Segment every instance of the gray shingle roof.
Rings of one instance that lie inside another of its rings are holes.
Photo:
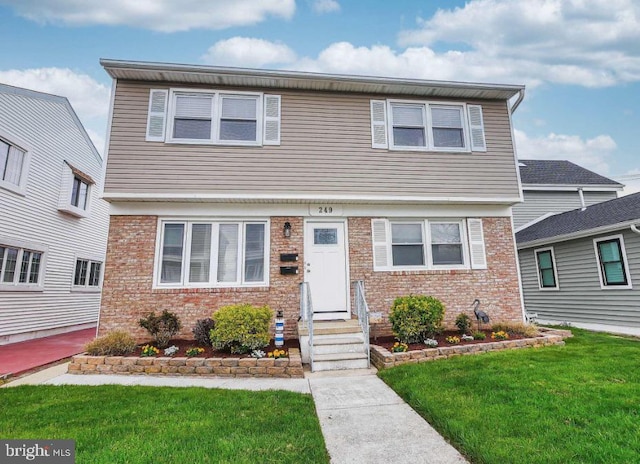
[[[636,220],[640,223],[640,192],[590,206],[584,210],[577,209],[551,216],[516,233],[516,240],[518,244],[586,231],[597,228]]]
[[[622,187],[622,184],[593,172],[582,167],[565,160],[536,160],[522,159],[518,161],[526,166],[520,166],[520,170],[521,180],[523,184],[564,185],[605,185],[618,186]]]

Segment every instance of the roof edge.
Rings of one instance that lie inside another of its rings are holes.
[[[521,243],[517,243],[517,249],[519,250],[561,242],[587,237],[603,233],[608,233],[615,230],[627,228],[634,224],[640,223],[640,216],[636,219],[617,223],[579,231],[561,235],[553,236]]]

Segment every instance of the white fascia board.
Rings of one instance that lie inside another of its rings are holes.
[[[590,237],[601,234],[628,228],[632,225],[634,225],[640,222],[640,217],[639,219],[599,227],[567,234],[550,237],[523,243],[517,245],[518,250],[519,250],[562,242],[577,239]]]
[[[623,191],[623,186],[605,185],[591,185],[587,186],[581,185],[564,185],[556,184],[558,185],[548,184],[522,184],[522,189],[525,191],[576,191],[580,190],[587,191]]]
[[[304,203],[255,203],[245,202],[229,203],[193,202],[170,202],[164,201],[150,202],[115,202],[110,204],[110,215],[147,215],[179,217],[256,217],[287,216],[310,217],[310,207],[317,207],[320,203],[316,202]],[[475,204],[459,205],[444,204],[436,205],[418,205],[346,204],[341,206],[339,215],[332,215],[324,218],[365,217],[416,218],[454,218],[477,217],[511,217],[510,207],[502,205],[479,205]],[[321,205],[332,206],[330,202]],[[314,216],[319,218],[323,216]]]
[[[185,202],[196,201],[215,202],[240,202],[244,201],[263,202],[275,202],[282,201],[305,202],[363,203],[390,204],[477,204],[512,205],[521,201],[519,197],[434,197],[412,196],[364,195],[303,194],[299,193],[291,194],[266,194],[190,193],[131,193],[105,192],[102,197],[104,200],[112,202],[119,201],[180,201]]]

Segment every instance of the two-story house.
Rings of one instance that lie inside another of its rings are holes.
[[[512,131],[510,99],[520,101],[524,94],[523,86],[477,84],[106,60],[100,62],[114,81],[104,198],[111,203],[111,220],[99,332],[122,328],[144,337],[136,321],[149,312],[166,309],[176,312],[184,323],[183,335],[188,336],[196,319],[206,317],[223,305],[241,302],[270,306],[285,313],[287,337],[294,336],[299,313],[301,282],[309,283],[315,320],[351,319],[353,281],[363,281],[369,310],[386,315],[395,297],[412,294],[429,294],[441,299],[447,308],[446,322],[450,327],[459,312],[468,310],[476,297],[493,320],[523,321],[510,207],[521,199]]]
[[[98,317],[108,228],[108,204],[99,198],[103,175],[102,160],[66,98],[0,84],[0,210],[2,217],[0,224],[0,344],[4,344],[96,326]]]

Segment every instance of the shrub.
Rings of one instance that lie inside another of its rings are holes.
[[[124,331],[112,331],[103,336],[96,339],[86,345],[85,349],[90,355],[97,356],[123,356],[132,353],[136,347],[136,342],[134,338]]]
[[[139,320],[139,325],[147,330],[153,338],[159,348],[163,348],[167,347],[170,340],[174,335],[178,333],[181,327],[181,323],[176,315],[166,310],[164,310],[160,316],[156,316],[154,312],[150,313],[147,317]]]
[[[211,330],[214,328],[215,323],[210,317],[205,319],[201,319],[197,321],[192,331],[195,341],[197,341],[199,345],[212,346],[210,335]]]
[[[443,305],[438,299],[421,295],[410,295],[408,296],[396,298],[391,308],[389,317],[394,335],[402,342],[407,343],[419,343],[426,338],[431,338],[442,329],[442,323],[445,309]]]
[[[210,334],[212,345],[217,349],[228,350],[232,353],[246,353],[268,346],[270,339],[269,327],[274,313],[268,306],[256,307],[249,304],[237,304],[221,308],[212,315],[215,325]]]
[[[499,332],[501,331],[506,333],[510,336],[521,336],[529,338],[531,337],[535,337],[539,335],[539,331],[537,326],[533,324],[515,323],[506,322],[504,323],[497,323],[493,325],[491,330],[494,332]]]
[[[461,313],[456,317],[455,324],[459,330],[461,334],[465,334],[469,333],[471,326],[471,320],[467,314]]]
[[[478,331],[473,333],[473,339],[476,340],[484,340],[486,339],[486,335],[484,332]]]

